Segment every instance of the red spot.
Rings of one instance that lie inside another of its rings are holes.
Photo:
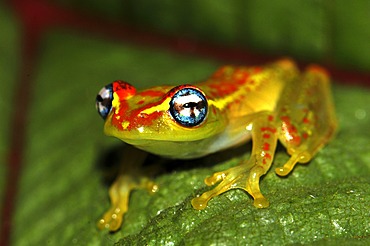
[[[144,103],[146,101],[144,100],[139,100],[141,101],[137,102],[137,105],[140,105]]]
[[[270,121],[270,122],[274,120],[274,117],[271,115],[268,116],[268,121]]]
[[[263,138],[267,139],[270,138],[270,134],[265,133],[267,134],[263,134]]]
[[[282,125],[283,131],[287,131],[288,132],[291,134],[298,132],[297,131],[297,130],[294,125],[291,124],[290,119],[288,116],[282,116],[281,119],[283,122],[283,127]]]
[[[265,156],[266,159],[272,159],[272,156],[268,153],[266,153]]]
[[[290,123],[290,119],[289,116],[283,116],[280,118],[283,122]]]
[[[272,158],[272,157],[269,153],[265,153],[264,157],[262,161],[263,164],[267,164],[268,161],[266,160],[271,160]]]
[[[223,97],[229,95],[238,90],[239,86],[234,83],[222,82],[221,83],[217,83],[211,84],[209,86],[211,89],[211,93],[216,97]]]
[[[270,148],[270,144],[268,143],[264,143],[263,148],[263,150],[268,151]]]
[[[291,122],[289,117],[287,116],[283,116],[281,117],[282,123],[281,129],[282,131],[284,136],[286,136],[285,138],[288,143],[292,145],[299,145],[301,142],[301,137],[300,137],[297,129]]]
[[[294,136],[292,140],[293,144],[298,145],[299,145],[301,141],[301,137],[297,135],[295,136]]]
[[[307,134],[306,132],[302,134],[302,136],[305,140],[306,139],[309,137],[308,132]]]
[[[310,120],[309,119],[305,117],[304,119],[303,117],[303,123],[305,124],[309,124],[310,122]]]
[[[235,83],[241,85],[245,83],[248,79],[250,75],[248,72],[239,68],[237,68],[234,73],[232,78]]]
[[[268,131],[272,133],[276,133],[276,129],[271,127],[263,127],[260,129],[263,133],[263,131]]]

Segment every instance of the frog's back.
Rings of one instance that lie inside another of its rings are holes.
[[[208,80],[198,85],[206,94],[211,102],[218,108],[222,110],[231,118],[235,118],[263,111],[273,111],[278,101],[282,91],[286,84],[292,82],[297,76],[298,70],[294,62],[288,59],[283,59],[279,61],[263,67],[256,66],[252,67],[240,66],[225,66],[220,68]]]

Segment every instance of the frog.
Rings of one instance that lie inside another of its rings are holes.
[[[96,109],[104,121],[104,134],[120,139],[131,147],[125,153],[125,161],[116,179],[109,189],[111,207],[98,222],[98,228],[116,231],[121,227],[125,213],[127,214],[130,194],[134,189],[144,189],[155,193],[159,188],[150,178],[140,172],[141,166],[145,159],[146,152],[172,159],[193,159],[241,145],[252,140],[252,149],[249,158],[242,159],[238,165],[212,174],[204,180],[205,184],[213,188],[193,198],[191,204],[194,209],[201,210],[206,208],[210,200],[232,189],[242,189],[253,198],[253,205],[257,208],[269,208],[269,200],[261,193],[260,180],[271,168],[275,155],[278,142],[285,148],[289,157],[288,161],[280,167],[275,168],[275,173],[280,176],[286,176],[291,173],[296,164],[305,164],[310,162],[313,158],[335,135],[337,124],[331,90],[330,76],[325,68],[315,64],[308,65],[302,72],[291,58],[282,58],[276,61],[257,66],[226,65],[219,68],[207,79],[196,83],[186,83],[175,86],[155,86],[142,90],[138,90],[128,82],[117,80],[103,87],[96,97]]]

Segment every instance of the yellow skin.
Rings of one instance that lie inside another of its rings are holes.
[[[312,65],[301,74],[292,60],[283,59],[262,67],[240,67],[226,66],[219,69],[207,80],[196,85],[166,86],[160,86],[141,91],[124,82],[113,82],[111,89],[112,102],[108,109],[101,105],[104,98],[97,98],[97,108],[106,110],[102,116],[105,120],[104,130],[107,135],[114,136],[139,149],[162,156],[179,159],[186,159],[199,157],[241,144],[252,139],[253,145],[250,159],[242,161],[238,166],[216,173],[205,179],[206,185],[211,186],[219,182],[217,186],[192,200],[192,206],[199,210],[205,208],[209,200],[231,189],[243,189],[254,198],[254,206],[258,208],[269,207],[269,202],[262,194],[259,187],[259,179],[271,168],[278,139],[283,144],[291,158],[281,167],[274,170],[279,176],[286,176],[291,172],[296,163],[307,163],[332,137],[336,128],[336,120],[331,97],[329,77],[323,68]],[[147,178],[141,175],[138,167],[146,158],[140,151],[130,149],[127,153],[127,159],[117,179],[111,187],[109,193],[112,205],[98,223],[100,229],[107,228],[112,231],[118,230],[122,223],[122,218],[128,208],[129,193],[134,189],[143,188],[153,192],[157,190],[157,186]],[[190,88],[191,97],[188,92],[176,102],[175,94],[185,88]],[[191,120],[183,125],[173,112],[178,112],[179,119]],[[183,100],[190,100],[190,104],[183,105]],[[104,94],[105,87],[98,96]],[[199,101],[205,99],[207,105]],[[177,108],[171,112],[170,107]],[[171,105],[173,100],[177,106]]]

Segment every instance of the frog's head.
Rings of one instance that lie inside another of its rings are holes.
[[[137,91],[132,85],[122,81],[116,81],[104,87],[97,96],[96,101],[96,107],[98,112],[105,121],[104,131],[108,135],[114,136],[130,144],[137,145],[142,145],[149,142],[158,141],[163,141],[180,142],[201,140],[217,134],[223,129],[225,123],[219,110],[208,101],[210,100],[200,88],[192,85],[182,85],[174,87],[166,86],[160,86],[141,91]]]

